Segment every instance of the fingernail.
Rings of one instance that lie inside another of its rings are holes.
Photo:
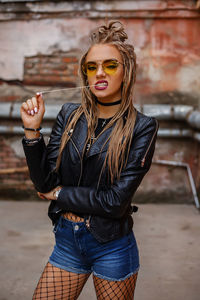
[[[36,94],[37,96],[41,96],[42,99],[42,93],[41,92],[37,92]]]
[[[32,109],[31,111],[31,115],[34,115],[34,111]]]
[[[31,114],[31,111],[30,110],[26,111],[29,113],[27,114]]]
[[[34,109],[35,113],[39,112],[38,111],[36,106]]]

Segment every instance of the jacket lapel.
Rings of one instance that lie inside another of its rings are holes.
[[[107,150],[109,145],[109,141],[107,141],[112,131],[113,127],[113,126],[107,129],[101,134],[100,135],[95,141],[90,148],[90,149],[87,156],[90,157],[94,155],[96,155],[102,152],[108,151]]]
[[[87,136],[87,123],[86,119],[84,115],[82,115],[76,125],[75,129],[73,130],[72,137],[73,142],[76,146],[82,158],[83,150],[86,140]],[[108,148],[109,143],[105,143],[110,135],[114,125],[113,126],[105,130],[94,142],[91,146],[89,151],[87,157],[92,157],[90,156],[96,155],[107,150]],[[104,148],[103,146],[104,144]]]
[[[77,149],[81,157],[82,157],[82,154],[84,146],[86,141],[87,135],[87,122],[85,117],[82,113],[82,115],[78,121],[75,128],[74,129],[72,133],[72,137],[71,138]]]

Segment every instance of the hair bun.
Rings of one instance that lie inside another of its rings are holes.
[[[107,25],[104,25],[97,28],[91,35],[91,39],[93,43],[97,43],[104,42],[104,43],[109,42],[107,43],[115,41],[124,42],[128,37],[121,22],[119,21],[109,21]]]

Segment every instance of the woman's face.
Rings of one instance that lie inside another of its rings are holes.
[[[86,57],[86,63],[88,67],[89,71],[87,76],[89,85],[92,92],[100,101],[105,102],[113,102],[121,99],[121,87],[123,79],[123,61],[120,53],[116,47],[112,45],[106,44],[98,44],[93,46],[92,46],[88,53]],[[94,71],[96,65],[96,71]]]

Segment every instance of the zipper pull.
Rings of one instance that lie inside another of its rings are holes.
[[[86,218],[86,226],[89,230],[90,226],[90,216],[87,220]]]
[[[145,161],[145,156],[141,161],[141,167],[144,167]]]

